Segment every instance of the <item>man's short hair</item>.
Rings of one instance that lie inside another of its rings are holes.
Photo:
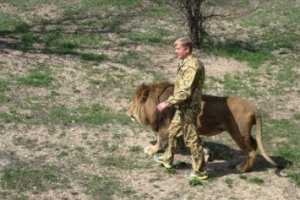
[[[181,45],[184,47],[188,48],[191,54],[192,50],[193,52],[193,47],[191,39],[187,37],[180,37],[182,38],[178,38],[174,43],[174,45],[180,44]]]

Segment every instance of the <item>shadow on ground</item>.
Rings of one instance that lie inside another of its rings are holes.
[[[207,164],[207,169],[210,174],[210,176],[215,178],[225,176],[231,174],[241,174],[236,168],[236,166],[243,162],[246,158],[246,155],[242,151],[231,148],[223,144],[218,143],[214,142],[204,142],[204,146],[210,150],[210,156],[209,161]],[[261,155],[257,155],[257,159],[251,172],[260,172],[265,171],[269,169],[274,169],[274,173],[279,173],[276,167],[273,166],[264,159]],[[280,166],[280,170],[287,166],[292,164],[292,162],[282,157],[278,156],[269,156]],[[181,161],[175,161],[174,164],[176,170],[183,170],[192,168],[191,164]],[[180,147],[180,149],[177,153],[184,155],[190,155],[188,148]]]

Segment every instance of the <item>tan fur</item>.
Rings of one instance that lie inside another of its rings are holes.
[[[202,136],[210,136],[219,134],[225,131],[227,131],[240,148],[248,155],[244,163],[240,165],[239,169],[243,172],[250,171],[256,159],[256,154],[257,144],[264,158],[272,164],[276,166],[276,163],[266,154],[261,141],[261,118],[255,105],[248,101],[235,96],[221,97],[207,95],[203,95],[203,113],[197,117],[198,134]],[[165,148],[168,141],[168,134],[167,129],[174,113],[174,108],[169,108],[162,113],[156,112],[156,104],[165,100],[173,93],[173,84],[164,82],[148,85],[142,85],[138,87],[128,110],[128,115],[142,124],[151,126],[154,131],[157,132],[157,140],[156,144],[151,146],[146,149],[146,152],[151,155]],[[256,123],[256,141],[251,135],[251,129]],[[202,127],[198,127],[200,123]]]

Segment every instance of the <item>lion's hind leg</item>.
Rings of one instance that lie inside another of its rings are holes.
[[[237,169],[242,172],[246,172],[251,171],[256,159],[256,154],[257,146],[256,141],[251,135],[251,126],[241,126],[233,125],[229,130],[229,132],[231,136],[240,148],[247,156],[246,160],[244,162],[237,166]]]

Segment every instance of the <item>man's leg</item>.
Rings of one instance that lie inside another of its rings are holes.
[[[172,167],[172,163],[174,158],[174,154],[176,149],[176,144],[177,138],[180,134],[178,133],[181,131],[182,127],[182,123],[180,113],[181,112],[177,110],[169,126],[168,130],[169,134],[168,139],[168,145],[166,149],[166,150],[162,156],[154,158],[156,162],[158,162],[164,165],[165,166],[163,167],[170,168]]]
[[[191,153],[193,173],[191,174],[191,178],[195,178],[203,180],[208,178],[207,174],[204,168],[205,167],[204,150],[202,145],[201,140],[197,133],[195,125],[193,123],[189,123],[184,125],[184,139],[186,144],[189,148]]]

